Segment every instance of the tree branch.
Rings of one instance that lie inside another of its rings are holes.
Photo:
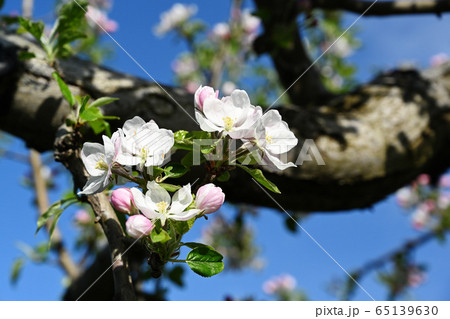
[[[412,14],[435,14],[440,15],[446,12],[450,12],[450,2],[446,0],[431,0],[409,1],[379,1],[372,6],[367,12],[367,10],[373,3],[375,1],[344,0],[337,1],[335,0],[311,0],[312,8],[331,10],[343,10],[359,14],[363,14],[365,12],[364,16],[382,16]]]
[[[36,193],[36,197],[39,210],[39,217],[46,212],[49,206],[46,182],[41,174],[42,166],[40,155],[37,151],[30,149],[30,163],[32,168],[34,185]],[[56,226],[53,232],[51,249],[58,255],[58,262],[72,281],[79,276],[79,272],[78,268],[73,261],[69,253],[66,249],[63,242],[61,233],[58,227]],[[48,220],[46,224],[46,230],[49,231],[52,221]]]
[[[306,161],[296,169],[289,169],[280,174],[267,174],[279,187],[283,194],[275,197],[285,209],[308,211],[333,211],[368,207],[382,199],[424,172],[437,175],[445,171],[450,165],[450,76],[450,65],[443,66],[421,73],[415,71],[393,72],[382,75],[346,95],[336,97],[327,104],[311,108],[279,107],[280,111],[299,139],[299,146],[290,153],[289,160],[296,160],[306,139],[313,139],[326,165],[317,165],[316,160]],[[51,78],[51,68],[38,58],[23,63],[17,60],[17,50],[27,47],[39,56],[41,51],[31,42],[22,36],[0,34],[0,98],[2,102],[0,109],[0,128],[26,141],[28,145],[42,151],[52,149],[56,133],[69,111],[69,107],[62,98],[57,84]],[[163,86],[181,106],[177,105],[155,84],[138,78],[103,68],[89,62],[76,59],[61,61],[60,67],[74,94],[88,93],[95,98],[107,95],[120,98],[120,100],[104,108],[104,114],[120,116],[121,120],[112,122],[112,129],[122,126],[125,120],[137,115],[147,120],[154,119],[160,126],[174,130],[199,130],[198,126],[184,113],[193,114],[193,96],[182,89]],[[245,173],[234,170],[229,183],[220,184],[229,201],[264,206],[277,207],[268,197],[262,195],[261,191]],[[191,181],[198,177],[201,171],[193,169],[184,181]],[[84,185],[84,180],[75,185]]]
[[[262,22],[264,27],[264,33],[258,37],[254,44],[255,51],[259,54],[268,53],[271,57],[283,87],[290,90],[286,92],[293,104],[302,106],[310,104],[315,105],[320,104],[329,98],[330,94],[326,89],[322,82],[320,73],[315,66],[312,66],[312,62],[302,42],[299,29],[297,23],[297,1],[290,0],[284,1],[282,5],[278,2],[270,0],[254,0],[257,7],[258,13],[262,18]]]
[[[136,300],[134,289],[130,273],[127,256],[125,255],[127,247],[125,234],[114,210],[110,204],[108,197],[103,193],[96,194],[87,196],[87,201],[92,207],[100,223],[107,238],[111,256],[113,279],[114,277],[114,300]],[[61,126],[57,133],[57,137],[55,141],[55,159],[63,164],[72,174],[75,187],[81,189],[87,181],[87,173],[81,160],[80,155],[80,136],[65,126]],[[78,295],[77,299],[83,297]]]

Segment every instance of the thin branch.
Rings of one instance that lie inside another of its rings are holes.
[[[22,16],[26,18],[31,18],[33,15],[34,0],[22,0]]]
[[[386,16],[393,15],[416,14],[437,14],[439,15],[446,12],[450,12],[450,1],[432,0],[423,0],[419,1],[379,1],[373,5],[373,6],[364,16]],[[316,8],[332,10],[343,10],[359,14],[364,12],[372,5],[374,1],[340,0],[342,1],[330,0],[311,0],[312,8]]]
[[[38,207],[40,216],[46,212],[49,206],[49,200],[48,198],[46,182],[41,173],[42,169],[42,164],[40,154],[36,151],[30,148],[30,161],[32,169]],[[58,256],[58,262],[67,274],[72,280],[78,277],[79,273],[79,269],[78,268],[72,259],[69,253],[65,248],[60,230],[56,226],[53,232],[52,239],[52,250],[56,252]],[[47,232],[50,229],[52,221],[50,219],[46,225]]]
[[[367,274],[372,271],[381,268],[388,263],[394,261],[395,257],[399,254],[412,251],[434,239],[438,236],[439,230],[432,230],[413,239],[407,241],[400,247],[388,253],[378,257],[370,261],[352,273],[356,273],[360,279],[360,277]]]
[[[87,196],[87,201],[92,207],[107,238],[111,257],[111,265],[114,281],[114,300],[136,300],[135,293],[130,273],[130,269],[128,261],[128,257],[125,253],[127,246],[125,234],[114,210],[111,205],[107,196],[102,193]],[[60,162],[72,173],[75,187],[81,189],[86,182],[88,176],[80,157],[80,146],[79,144],[80,136],[70,128],[63,125],[59,129],[55,143],[55,160]],[[82,298],[101,278],[96,278],[87,289],[80,296],[76,296],[76,299]],[[103,270],[102,275],[108,272],[109,268]]]
[[[297,23],[298,8],[297,1],[292,0],[279,2],[271,0],[254,0],[257,9],[263,17],[262,22],[264,29],[264,33],[258,37],[254,44],[255,51],[259,54],[267,53],[270,55],[282,84],[285,89],[289,89],[287,93],[292,103],[296,105],[319,105],[325,102],[331,95],[324,86],[319,70],[314,66],[311,67],[312,61],[302,41],[299,29]]]

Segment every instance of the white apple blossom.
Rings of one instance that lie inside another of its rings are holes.
[[[266,166],[266,168],[272,171],[281,170],[291,167],[296,167],[296,165],[291,162],[286,163],[281,160],[281,157],[295,146],[297,145],[298,141],[294,134],[289,128],[287,123],[282,120],[281,116],[277,110],[270,110],[264,114],[255,126],[252,133],[252,137],[245,146],[250,149],[253,145],[257,147],[257,152],[256,154],[260,162],[260,164]]]
[[[185,5],[180,3],[176,3],[167,11],[162,13],[160,16],[161,21],[155,28],[154,30],[157,35],[161,36],[165,34],[179,26],[187,20],[197,12],[197,5]]]
[[[178,221],[186,221],[194,217],[201,212],[201,209],[192,209],[186,210],[193,200],[190,183],[186,185],[176,192],[171,199],[169,192],[154,181],[150,181],[147,185],[148,190],[145,195],[139,189],[135,188],[131,189],[136,207],[148,218],[154,222],[159,219],[161,220],[161,224],[164,225],[167,219],[170,219]]]
[[[213,38],[218,39],[226,39],[230,37],[230,27],[228,23],[222,22],[221,23],[217,23],[213,28],[212,30],[212,34]]]
[[[245,10],[242,12],[241,19],[241,23],[243,28],[245,32],[249,34],[256,33],[261,23],[261,19],[251,14],[249,10]]]
[[[103,135],[103,139],[104,145],[97,143],[90,143],[88,142],[84,143],[81,153],[81,158],[84,164],[84,165],[90,176],[82,191],[77,194],[82,195],[89,195],[100,192],[106,189],[112,180],[112,176],[111,169],[113,164],[117,159],[120,153],[120,145],[121,139],[118,132],[115,132],[110,140],[107,136]]]
[[[250,104],[249,98],[246,92],[242,90],[234,90],[231,95],[221,99],[211,96],[205,99],[203,103],[203,113],[196,109],[195,114],[196,118],[199,123],[202,130],[209,132],[220,132],[234,139],[244,138],[255,123],[262,115],[262,109],[258,106],[256,107]]]
[[[137,165],[138,169],[142,171],[144,167],[154,166],[158,166],[163,164],[174,143],[174,136],[172,131],[164,129],[160,129],[156,123],[153,120],[147,123],[142,118],[135,116],[134,118],[126,121],[122,129],[119,129],[122,143],[121,144],[122,153],[118,157],[117,161],[123,165]]]
[[[402,207],[407,209],[412,207],[418,204],[419,200],[420,200],[418,195],[417,192],[409,187],[403,187],[396,192],[396,198],[398,205]]]

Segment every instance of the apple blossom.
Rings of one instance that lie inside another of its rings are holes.
[[[449,56],[445,53],[440,53],[435,55],[430,58],[430,65],[433,67],[437,67],[449,61],[450,60]]]
[[[242,90],[234,90],[231,95],[220,99],[211,96],[205,99],[203,103],[203,113],[198,110],[195,111],[196,118],[199,123],[202,130],[209,132],[220,132],[225,135],[229,135],[232,139],[237,139],[245,137],[250,129],[262,115],[262,109],[258,106],[256,107],[250,104],[249,98],[246,92]]]
[[[396,198],[398,205],[404,208],[410,208],[415,205],[419,202],[419,197],[416,191],[415,191],[409,187],[403,187],[396,192]]]
[[[111,202],[115,209],[123,213],[128,214],[132,214],[136,210],[133,199],[133,196],[129,188],[123,187],[116,189],[112,192],[111,197]]]
[[[195,206],[206,214],[209,214],[217,211],[222,205],[225,199],[225,195],[220,187],[216,187],[214,184],[210,183],[205,185],[204,185],[199,188],[196,194],[195,202]]]
[[[121,139],[118,132],[114,132],[111,139],[104,135],[103,138],[104,145],[97,143],[84,143],[81,153],[81,158],[84,164],[84,165],[90,176],[82,191],[77,194],[81,195],[89,195],[100,192],[106,189],[112,180],[112,174],[111,169],[113,164],[116,160],[120,153],[120,143]]]
[[[130,216],[126,222],[126,231],[129,236],[136,239],[146,236],[150,235],[151,232],[153,228],[153,225],[149,219],[144,216],[140,215],[132,215],[134,216]]]
[[[294,134],[290,131],[287,123],[282,120],[281,116],[277,110],[270,110],[264,114],[258,122],[252,132],[252,139],[250,139],[250,143],[257,146],[257,156],[260,161],[260,164],[264,165],[270,170],[274,171],[279,170],[283,170],[290,167],[296,167],[296,165],[291,162],[286,163],[281,160],[281,156],[291,150],[298,142],[298,141]],[[251,148],[248,142],[245,147]]]
[[[119,156],[117,161],[123,165],[137,165],[139,170],[143,170],[143,167],[154,166],[158,166],[163,164],[174,143],[174,136],[172,131],[164,129],[160,129],[156,123],[153,120],[147,123],[142,118],[135,116],[134,118],[126,121],[122,130],[118,130],[122,141],[122,152]]]
[[[190,209],[186,210],[193,200],[191,192],[191,188],[190,184],[186,185],[177,191],[171,199],[169,192],[154,181],[150,181],[147,185],[148,190],[145,195],[138,188],[132,188],[131,191],[133,195],[134,201],[138,209],[148,218],[154,221],[160,219],[163,226],[168,218],[169,219],[180,221],[186,221],[192,218],[202,211],[199,209]]]
[[[227,81],[223,83],[222,87],[222,91],[224,95],[230,95],[233,91],[237,89],[236,85],[232,82],[231,81]]]
[[[230,36],[230,27],[228,23],[222,22],[221,23],[217,23],[213,28],[212,30],[212,34],[213,38],[218,39],[220,39],[224,40],[229,38]]]
[[[437,202],[437,207],[442,210],[443,210],[447,209],[450,205],[450,193],[448,192],[442,192],[444,193],[440,193]]]
[[[213,88],[208,86],[204,86],[204,87],[200,85],[196,91],[194,97],[195,104],[196,108],[202,111],[204,102],[208,97],[213,97],[218,98],[219,92],[217,89],[215,92]]]
[[[118,23],[115,21],[108,18],[107,14],[103,11],[93,6],[89,6],[87,11],[86,16],[90,18],[88,21],[91,25],[93,27],[98,28],[100,32],[105,32],[112,33],[117,31],[118,27]]]
[[[439,186],[445,188],[450,188],[450,175],[446,174],[447,175],[442,175],[440,178],[439,182]]]
[[[167,33],[181,25],[181,24],[187,20],[197,12],[197,5],[189,5],[189,6],[179,3],[175,3],[168,11],[164,12],[160,15],[160,23],[156,26],[154,30],[157,35],[161,36]]]
[[[256,32],[259,27],[261,23],[261,20],[257,17],[251,14],[249,10],[245,10],[242,12],[241,19],[241,23],[243,28],[246,33],[251,34]]]
[[[273,294],[283,292],[293,291],[295,289],[296,285],[296,279],[290,275],[288,274],[284,274],[277,277],[275,277],[267,281],[263,284],[263,291],[267,294]]]
[[[422,174],[417,177],[417,181],[419,185],[426,186],[430,184],[430,176],[427,174]]]
[[[79,209],[75,214],[74,218],[76,223],[80,225],[82,225],[89,224],[91,221],[91,216],[87,211],[83,209]]]
[[[417,207],[412,216],[413,227],[419,230],[421,229],[428,224],[431,218],[431,212],[428,206],[424,203],[423,203]]]
[[[188,55],[186,55],[179,58],[173,62],[171,66],[176,75],[182,77],[186,77],[190,75],[195,72],[198,68],[198,64],[196,60],[192,57]]]

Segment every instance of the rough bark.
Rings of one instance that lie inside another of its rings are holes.
[[[313,138],[326,164],[320,167],[316,161],[306,162],[297,168],[288,170],[280,174],[267,174],[280,188],[284,195],[274,197],[287,209],[310,211],[332,211],[368,207],[380,200],[411,180],[420,173],[427,172],[436,175],[444,171],[449,165],[450,150],[449,146],[449,113],[450,67],[446,65],[423,73],[412,71],[398,71],[382,75],[346,95],[333,98],[327,103],[311,108],[280,107],[280,111],[300,140],[299,146],[291,154],[291,159],[295,160],[305,139]],[[42,55],[32,42],[22,37],[2,33],[0,37],[0,97],[2,102],[0,110],[0,128],[25,140],[29,146],[42,151],[52,149],[56,132],[70,108],[62,99],[57,85],[51,78],[51,69],[42,61],[35,59],[25,62],[19,62],[16,57],[18,48],[28,48]],[[175,130],[182,129],[198,130],[198,126],[185,113],[193,114],[193,96],[181,89],[164,87],[183,108],[179,107],[156,84],[131,76],[112,71],[81,60],[72,59],[59,63],[63,75],[75,93],[87,93],[94,97],[107,95],[120,97],[119,101],[105,108],[105,113],[120,116],[122,120],[114,122],[112,126],[120,126],[127,119],[138,114],[146,119],[155,119],[160,126]],[[222,185],[229,201],[276,207],[243,172],[234,171],[230,183]]]
[[[366,16],[381,16],[400,15],[423,14],[435,14],[439,15],[445,12],[450,12],[450,2],[445,0],[431,0],[409,1],[378,1],[374,4],[375,1],[345,0],[336,1],[334,0],[310,0],[312,8],[317,8],[331,10],[343,10],[359,14],[364,14]]]

